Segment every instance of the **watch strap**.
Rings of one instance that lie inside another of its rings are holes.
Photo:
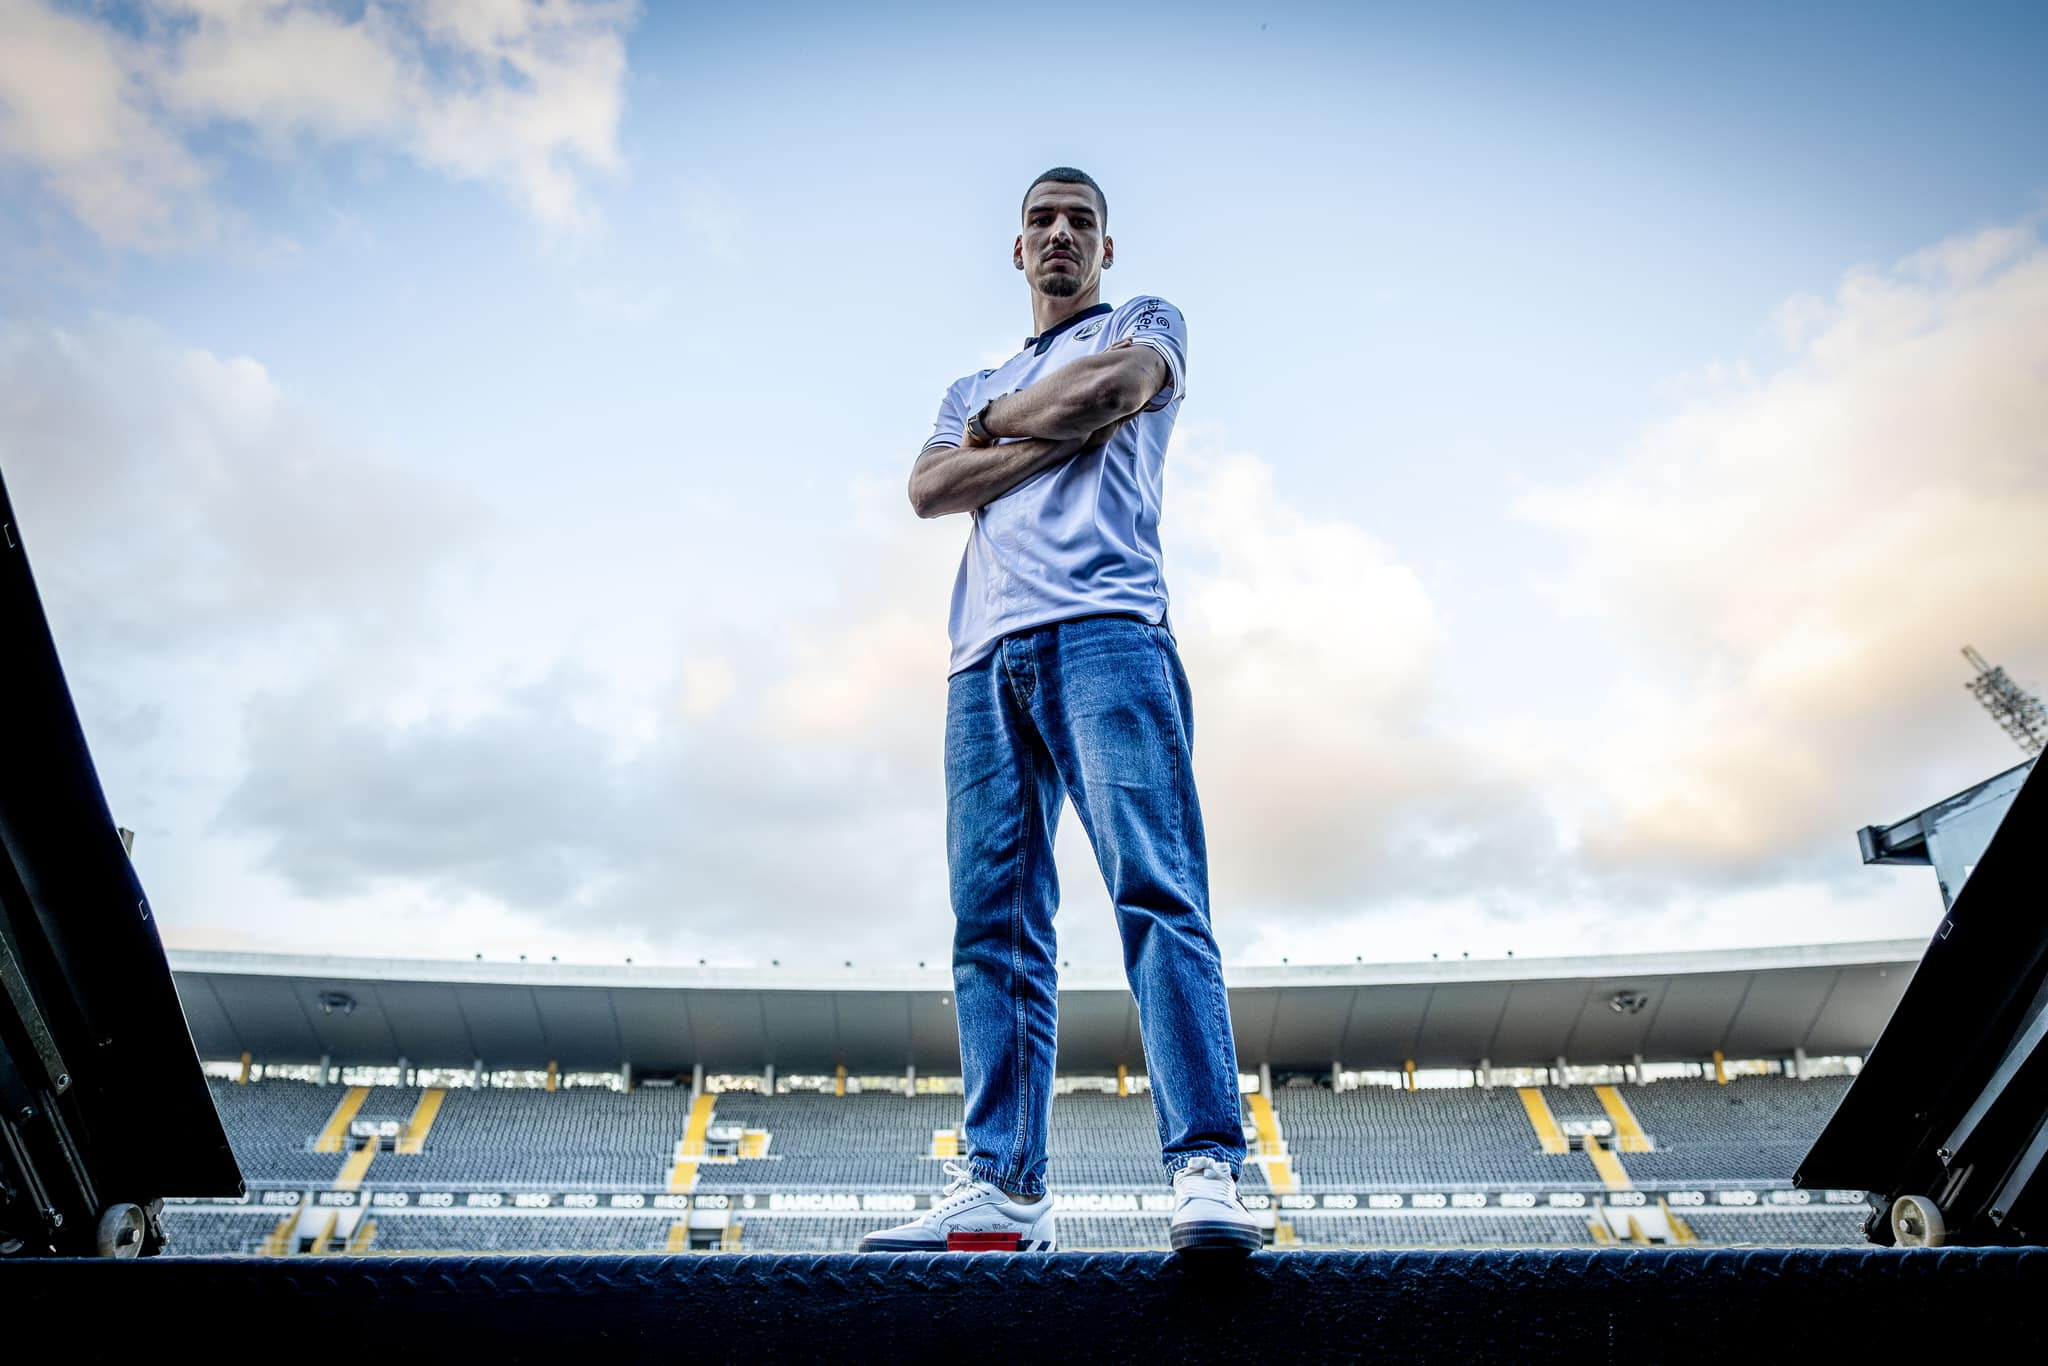
[[[976,439],[982,441],[993,441],[995,436],[986,429],[984,418],[995,400],[993,397],[987,401],[967,419],[966,430]]]

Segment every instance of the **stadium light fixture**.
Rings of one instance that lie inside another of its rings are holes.
[[[345,1016],[352,1013],[357,1004],[355,998],[347,993],[335,991],[326,991],[319,994],[317,1000],[324,1014],[341,1014]]]
[[[1625,991],[1616,992],[1610,999],[1609,1008],[1616,1014],[1631,1015],[1640,1013],[1648,1004],[1648,994],[1638,991]]]

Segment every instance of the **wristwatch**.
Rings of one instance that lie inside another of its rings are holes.
[[[966,429],[977,441],[992,442],[997,438],[986,428],[984,419],[995,399],[991,398],[987,401],[967,419]]]

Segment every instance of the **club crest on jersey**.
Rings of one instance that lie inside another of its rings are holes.
[[[1082,328],[1074,334],[1076,340],[1085,340],[1099,333],[1104,325],[1104,321],[1099,320]]]

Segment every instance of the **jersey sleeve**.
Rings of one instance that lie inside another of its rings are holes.
[[[963,396],[963,382],[955,381],[947,390],[940,404],[931,435],[919,453],[940,446],[959,446],[964,438],[967,414]]]
[[[1115,342],[1127,341],[1152,348],[1165,359],[1169,372],[1167,383],[1142,411],[1159,411],[1184,393],[1185,377],[1186,329],[1183,315],[1175,306],[1157,297],[1148,296],[1133,300],[1121,310],[1115,326]]]

